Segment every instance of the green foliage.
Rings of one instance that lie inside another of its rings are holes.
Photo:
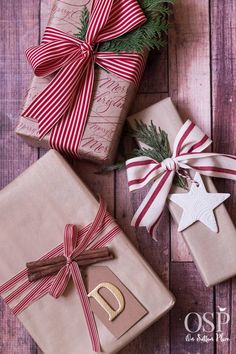
[[[141,26],[119,37],[112,40],[101,43],[98,48],[98,51],[109,52],[140,52],[146,49],[150,49],[159,48],[165,45],[165,42],[162,37],[162,34],[167,32],[169,26],[168,21],[168,17],[170,13],[169,4],[173,4],[175,0],[138,0],[141,7],[147,17],[147,21]],[[77,37],[84,40],[87,31],[89,16],[86,6],[81,15],[81,26],[78,30]]]
[[[102,167],[102,168],[95,172],[95,174],[101,175],[106,174],[110,172],[117,171],[121,170],[125,165],[125,160],[121,160],[123,161],[119,161],[114,164]]]
[[[137,139],[141,143],[143,143],[149,147],[135,149],[133,152],[134,156],[147,156],[154,159],[159,162],[160,162],[167,158],[171,156],[171,153],[167,133],[159,128],[158,132],[153,122],[148,126],[141,121],[136,121],[136,127],[132,131],[131,136]]]
[[[79,39],[84,40],[85,40],[86,35],[89,21],[89,12],[87,7],[85,5],[81,13],[81,20],[80,18],[81,23],[81,27],[79,28],[78,29],[78,33],[76,35]]]
[[[150,126],[140,121],[135,120],[135,124],[136,124],[135,128],[129,130],[128,135],[134,138],[141,143],[145,144],[145,147],[141,147],[134,149],[131,153],[124,157],[123,161],[119,161],[113,165],[106,166],[97,172],[100,174],[104,174],[113,171],[122,169],[125,165],[125,161],[129,158],[142,156],[146,156],[151,158],[160,163],[165,159],[171,157],[171,151],[169,143],[168,136],[166,132],[160,128],[158,130],[151,120]],[[176,173],[174,180],[174,184],[182,188],[187,188],[186,179],[177,174]]]

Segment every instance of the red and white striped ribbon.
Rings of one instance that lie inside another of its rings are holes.
[[[175,174],[179,168],[185,170],[192,170],[207,176],[226,178],[236,180],[236,156],[207,152],[201,152],[213,142],[193,123],[189,119],[180,129],[175,139],[173,149],[173,153],[172,157],[166,159],[160,163],[148,157],[143,156],[129,159],[126,163],[129,190],[132,191],[142,188],[147,185],[150,181],[155,181],[133,217],[131,224],[134,226],[146,226],[150,234],[154,237],[158,223],[159,223]]]
[[[44,77],[56,73],[49,84],[32,102],[23,112],[22,116],[37,119],[40,139],[50,132],[50,145],[59,151],[77,156],[87,119],[93,89],[94,77],[94,65],[96,64],[113,73],[119,77],[132,82],[137,86],[140,80],[144,67],[144,59],[141,53],[118,53],[96,52],[96,48],[99,43],[116,38],[130,31],[143,24],[147,20],[136,0],[94,0],[92,6],[85,42],[54,28],[47,26],[41,45],[29,48],[26,52],[27,57],[33,68],[35,75]]]
[[[96,249],[104,246],[111,241],[119,232],[119,227],[116,225],[111,227],[113,220],[110,215],[106,212],[106,207],[103,201],[101,201],[99,209],[93,222],[85,227],[77,233],[75,225],[66,224],[64,234],[64,242],[53,249],[40,259],[47,259],[62,255],[66,256],[67,264],[55,275],[46,277],[33,283],[28,281],[27,276],[27,269],[23,270],[7,282],[0,286],[0,294],[8,293],[4,300],[9,306],[19,298],[21,298],[19,302],[11,309],[16,316],[23,311],[34,302],[47,294],[49,294],[56,298],[60,297],[64,292],[68,285],[70,278],[72,278],[80,299],[84,313],[86,322],[91,340],[93,350],[100,353],[100,342],[94,317],[91,309],[86,290],[78,264],[73,259],[88,249]],[[105,231],[109,226],[109,231]],[[13,292],[9,293],[12,288]],[[22,299],[23,293],[25,295]]]

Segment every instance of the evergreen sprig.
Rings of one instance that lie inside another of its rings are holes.
[[[82,12],[81,11],[81,16],[80,20],[81,22],[81,26],[82,27],[78,28],[78,33],[76,35],[79,39],[84,40],[85,40],[86,35],[89,21],[89,12],[87,7],[85,6],[84,5]]]
[[[130,128],[128,135],[135,138],[141,143],[145,144],[145,147],[140,147],[135,149],[122,160],[112,165],[106,166],[96,173],[100,174],[104,174],[113,171],[122,169],[125,165],[125,161],[129,158],[137,157],[142,156],[146,156],[151,158],[160,163],[167,158],[171,157],[171,151],[168,138],[168,134],[163,130],[159,127],[158,131],[152,120],[150,126],[141,121],[135,120],[135,128]],[[177,174],[176,173],[174,180],[174,184],[182,188],[186,188],[186,179]]]
[[[170,13],[169,4],[173,4],[176,0],[138,0],[141,7],[147,19],[145,23],[139,27],[119,37],[112,40],[101,43],[98,47],[98,51],[109,52],[114,52],[118,53],[122,51],[127,52],[141,52],[147,49],[159,48],[165,45],[165,42],[162,37],[162,34],[167,32],[169,26],[168,17]],[[86,35],[89,21],[89,13],[86,6],[81,13],[81,25],[76,35],[79,39],[84,40]]]
[[[148,127],[144,122],[135,120],[136,124],[135,129],[131,130],[131,136],[135,138],[140,142],[150,147],[146,148],[146,147],[136,149],[132,152],[136,156],[147,156],[154,159],[159,162],[160,162],[167,158],[171,156],[171,153],[167,133],[160,128],[158,132],[155,126],[152,121]]]

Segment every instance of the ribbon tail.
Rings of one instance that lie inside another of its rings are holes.
[[[126,161],[126,166],[128,183],[129,191],[133,191],[142,188],[147,185],[150,181],[155,179],[162,175],[165,171],[161,164],[154,160],[150,158],[145,156],[140,156],[142,157],[135,157],[130,159]]]
[[[101,32],[108,20],[114,1],[115,0],[104,0],[100,1],[93,1],[92,6],[89,24],[86,35],[86,41],[90,43],[92,43],[100,41],[97,37],[99,36],[99,32]]]
[[[138,86],[144,71],[145,65],[145,59],[142,53],[121,53],[118,55],[115,53],[104,52],[96,53],[95,60],[98,65],[111,72],[119,77],[132,82],[136,86]]]
[[[68,285],[70,278],[70,272],[69,267],[70,266],[66,265],[58,272],[53,281],[51,285],[49,290],[49,294],[55,298],[59,298],[64,292]]]
[[[200,152],[207,148],[212,142],[207,135],[198,128],[194,123],[189,120],[187,120],[182,126],[177,135],[174,142],[173,151],[173,155],[174,157],[179,156],[185,153]]]
[[[19,314],[22,312],[29,306],[34,302],[36,301],[48,293],[48,290],[50,286],[53,277],[51,276],[43,279],[36,283],[36,284],[30,292],[12,309],[13,314],[17,316]]]
[[[185,168],[191,169],[204,175],[212,177],[224,178],[229,179],[236,180],[236,157],[232,155],[214,153],[206,152],[201,153],[197,153],[185,154],[181,155],[179,159],[180,161],[179,165]]]
[[[175,173],[174,171],[166,171],[163,175],[154,182],[150,190],[136,212],[132,220],[131,225],[136,226],[145,226],[152,237],[154,237],[156,229],[160,220],[166,200],[173,182],[173,180]]]
[[[51,147],[64,153],[69,154],[73,156],[78,156],[78,152],[79,148],[83,135],[86,124],[92,95],[94,79],[94,65],[92,61],[90,61],[87,66],[86,70],[84,73],[83,80],[81,80],[78,90],[74,99],[74,103],[64,118],[60,120],[56,126],[55,125],[50,136],[50,143]]]
[[[90,336],[91,341],[93,350],[96,352],[100,352],[101,349],[100,344],[99,337],[94,317],[91,309],[89,300],[87,294],[87,293],[79,267],[74,261],[71,265],[71,271],[72,277],[80,298],[85,317],[85,318]]]
[[[120,0],[118,1],[113,1],[113,5],[110,13],[109,18],[105,25],[100,31],[97,38],[97,41],[100,42],[108,41],[117,37],[119,37],[128,32],[140,26],[147,20],[137,0]]]

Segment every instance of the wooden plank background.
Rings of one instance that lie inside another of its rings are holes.
[[[160,53],[155,52],[150,55],[147,68],[133,110],[135,112],[171,94],[181,114],[185,117],[190,117],[195,121],[213,138],[215,151],[236,154],[236,28],[236,0],[177,0],[173,11],[172,20],[173,24],[169,32],[168,47]],[[150,264],[176,296],[177,302],[171,313],[159,321],[123,350],[121,354],[198,354],[236,354],[236,279],[230,280],[213,288],[208,289],[204,286],[188,251],[166,211],[159,232],[160,236],[157,243],[153,242],[144,229],[135,230],[130,227],[131,216],[139,204],[145,192],[139,192],[132,196],[128,194],[125,170],[105,176],[94,176],[96,167],[86,162],[74,162],[73,167],[83,179],[94,191],[99,190],[107,200],[109,208],[132,241]],[[0,183],[2,188],[42,155],[44,151],[29,147],[19,138],[15,136],[14,129],[31,76],[31,71],[25,59],[24,50],[29,46],[38,42],[45,26],[50,8],[50,0],[1,0],[0,27],[1,49],[0,53],[1,83],[0,92],[1,136],[0,145],[1,151],[0,160],[1,168]],[[193,311],[201,313],[209,311],[215,314],[219,306],[226,307],[231,316],[230,324],[224,328],[224,335],[230,337],[230,341],[222,343],[186,343],[185,338],[186,332],[183,321],[187,313]],[[1,301],[0,322],[0,354],[43,354],[21,325],[10,313]],[[226,204],[233,219],[236,211],[236,184],[229,181],[216,181],[219,191],[229,191],[232,196]]]

